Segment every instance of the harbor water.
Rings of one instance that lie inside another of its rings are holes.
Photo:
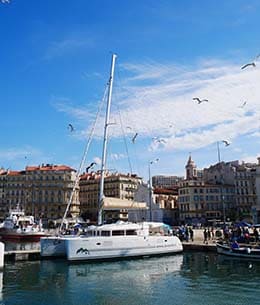
[[[237,305],[260,304],[259,295],[260,262],[251,262],[222,257],[214,253],[189,252],[179,255],[113,262],[69,264],[64,260],[47,260],[28,262],[7,263],[1,276],[1,299],[0,304],[11,305],[17,304],[36,305],[55,304],[70,305],[131,305],[159,304],[186,305],[209,305],[213,304],[224,305]]]

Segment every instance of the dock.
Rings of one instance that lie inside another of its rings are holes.
[[[211,252],[217,252],[216,244],[214,243],[208,243],[208,244],[193,242],[183,242],[183,250],[186,251],[194,251]]]
[[[40,250],[15,250],[11,251],[5,251],[4,256],[4,261],[7,262],[31,261],[35,261],[43,259],[40,255]],[[189,251],[213,252],[216,252],[216,245],[212,243],[208,244],[199,243],[193,242],[183,242],[183,248],[184,252]]]
[[[41,258],[40,254],[40,250],[14,250],[12,251],[5,251],[4,254],[4,260],[5,262],[24,261],[33,261],[40,260]]]

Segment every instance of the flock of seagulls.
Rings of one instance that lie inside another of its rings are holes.
[[[241,67],[242,70],[247,68],[250,67],[256,67],[257,62],[260,57],[260,54],[258,54],[253,61],[246,64]],[[159,137],[153,137],[152,140],[154,143],[165,144],[167,143],[167,140],[163,138]],[[193,97],[192,100],[197,102],[197,104],[206,103],[204,102],[209,102],[209,100],[205,98],[195,97]],[[131,141],[134,145],[135,144],[138,134],[138,132],[135,132],[131,139]],[[72,124],[68,124],[68,130],[69,128],[70,132],[74,132],[75,130],[74,126]],[[92,162],[86,169],[86,172],[95,165],[96,165],[96,162]],[[246,106],[247,102],[248,101],[244,101],[238,108],[243,108]],[[226,140],[222,140],[222,142],[226,145],[224,146],[228,146],[231,144],[230,142]],[[133,128],[131,126],[127,126],[126,129],[128,129],[133,132]],[[169,128],[172,128],[174,126],[171,122],[169,125]],[[0,0],[2,2],[10,2],[7,0]],[[160,159],[156,160],[157,161]]]

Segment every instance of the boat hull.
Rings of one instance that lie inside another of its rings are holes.
[[[53,236],[49,237],[42,237],[40,240],[40,255],[43,257],[66,257],[65,240],[66,238],[64,237],[56,236]]]
[[[228,256],[242,258],[251,259],[255,259],[260,260],[260,249],[255,249],[248,247],[243,247],[236,249],[232,249],[231,247],[224,245],[220,244],[216,244],[217,248],[217,253],[220,254]]]
[[[5,232],[1,232],[0,235],[1,240],[4,241],[22,241],[35,242],[39,242],[41,237],[43,237],[47,235],[44,233],[39,232],[31,233],[25,233]]]
[[[174,253],[179,253],[183,251],[182,243],[180,241],[177,236],[127,236],[121,237],[111,236],[109,237],[87,237],[67,238],[65,241],[66,254],[69,261],[80,261],[103,260],[138,257],[149,256],[173,254]]]

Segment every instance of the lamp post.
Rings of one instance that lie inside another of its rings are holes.
[[[151,169],[151,165],[158,162],[159,160],[159,158],[154,159],[156,160],[149,161],[148,165],[149,179],[149,220],[152,221],[152,184]]]
[[[225,205],[223,191],[223,176],[220,171],[220,177],[221,181],[220,192],[223,211],[223,221],[225,226],[225,220],[226,218],[225,213],[226,215],[225,210]],[[219,141],[217,141],[217,145],[218,159],[219,166],[220,166],[221,158],[220,152]],[[221,168],[220,169],[221,171]]]
[[[217,141],[217,145],[218,159],[218,163],[222,162],[221,161],[220,152],[219,144],[219,141]]]

